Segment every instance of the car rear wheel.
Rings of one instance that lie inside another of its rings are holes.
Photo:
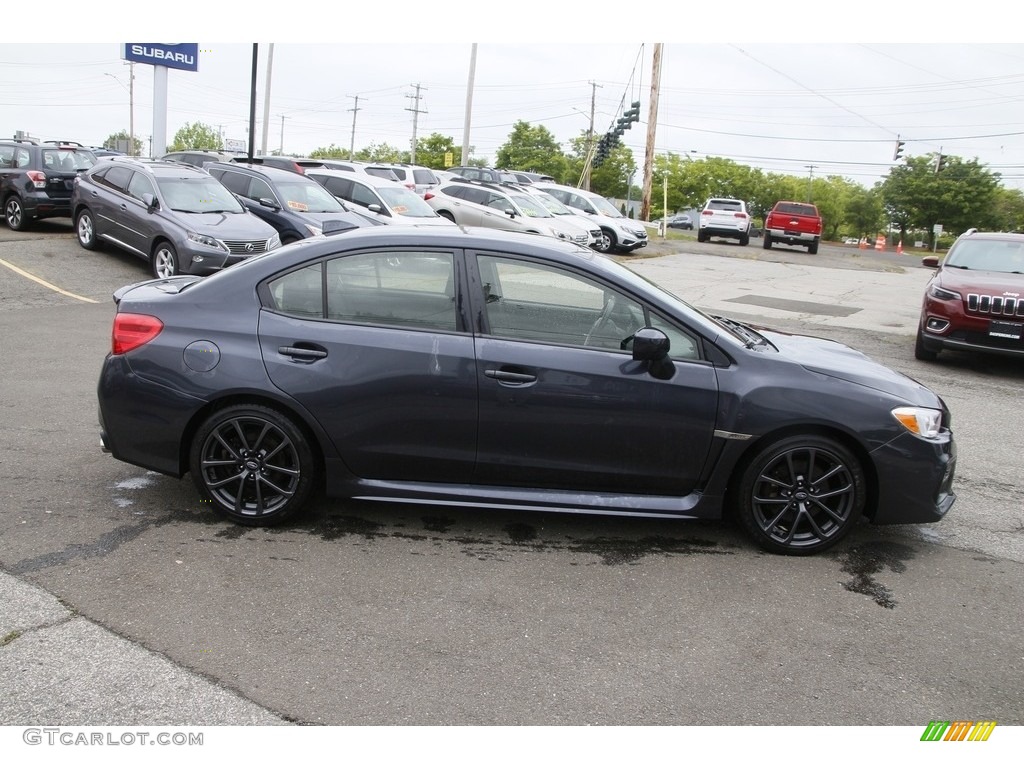
[[[25,219],[24,210],[20,198],[14,195],[8,199],[5,205],[4,210],[8,226],[11,230],[18,231],[23,231],[26,227],[27,223]]]
[[[86,249],[91,250],[96,249],[96,239],[94,223],[91,213],[88,209],[83,209],[78,215],[76,223],[76,231],[78,240],[81,246]]]
[[[812,255],[817,254],[818,252],[819,241],[816,238],[808,247],[808,253]]]
[[[763,249],[768,250],[772,250],[772,239],[769,233],[765,232],[763,238]]]
[[[698,230],[698,234],[697,236],[698,242],[704,243],[708,238],[707,234],[702,230]]]
[[[154,277],[164,279],[172,277],[180,273],[180,269],[175,248],[165,241],[158,244],[154,250],[151,260],[151,266]]]
[[[742,235],[739,239],[739,244],[742,246],[747,246],[749,243],[749,235]]]
[[[318,474],[316,461],[308,440],[293,420],[277,410],[259,405],[237,405],[220,410],[209,417],[198,430],[191,446],[190,469],[194,483],[205,501],[211,503],[216,511],[237,523],[248,525],[272,525],[289,518],[305,505],[314,489]]]
[[[864,511],[866,492],[865,476],[859,461],[849,450],[835,440],[823,436],[808,435],[784,438],[769,445],[758,453],[741,472],[740,482],[733,501],[740,522],[762,548],[775,553],[797,555],[819,552],[833,546],[846,536]]]

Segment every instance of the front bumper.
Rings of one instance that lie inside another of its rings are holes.
[[[903,435],[873,451],[871,455],[877,473],[879,502],[873,515],[869,515],[875,524],[907,524],[936,522],[942,519],[952,506],[956,498],[952,489],[957,459],[955,442],[951,432],[946,431],[934,440],[925,440],[910,434]]]

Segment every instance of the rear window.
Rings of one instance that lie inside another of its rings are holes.
[[[809,216],[813,217],[818,215],[815,207],[811,205],[795,203],[780,203],[776,205],[775,211],[781,213],[794,215]]]
[[[743,204],[741,201],[733,200],[714,200],[710,200],[707,207],[713,210],[734,211],[743,211]]]

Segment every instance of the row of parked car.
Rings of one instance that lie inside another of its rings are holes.
[[[360,227],[400,224],[419,226],[477,226],[549,236],[604,251],[629,250],[647,245],[646,229],[623,217],[608,201],[595,194],[557,185],[545,175],[462,167],[439,173],[425,167],[271,156],[254,159],[201,151],[170,153],[158,159],[117,156],[98,158],[91,149],[72,142],[0,141],[0,171],[3,181],[3,209],[11,229],[22,229],[33,220],[53,216],[71,216],[80,246],[91,250],[104,241],[149,261],[154,276],[164,278],[180,273],[210,274],[245,258],[314,235],[331,234]]]

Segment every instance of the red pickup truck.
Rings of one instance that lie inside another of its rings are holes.
[[[803,245],[807,247],[810,254],[816,254],[822,232],[822,219],[815,205],[808,203],[781,201],[776,203],[772,210],[765,219],[763,230],[763,249],[770,249],[775,242],[790,245]]]

